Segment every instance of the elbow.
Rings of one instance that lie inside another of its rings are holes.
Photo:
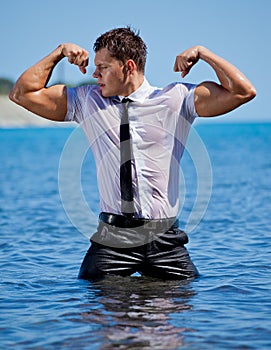
[[[254,86],[252,84],[246,91],[244,95],[243,94],[244,103],[248,102],[255,98],[257,94],[257,92]]]
[[[9,95],[9,99],[13,102],[19,105],[22,105],[22,94],[18,90],[15,85],[11,91],[10,91]]]
[[[17,101],[16,100],[14,90],[13,88],[9,93],[9,99],[13,102]]]
[[[255,98],[257,93],[255,88],[252,86],[251,86],[246,89],[246,90],[241,93],[237,95],[236,94],[236,99],[237,107],[239,104],[239,106],[248,102]]]
[[[17,103],[18,97],[18,93],[16,87],[14,86],[9,93],[9,99],[13,102]]]
[[[249,88],[248,97],[248,101],[249,101],[255,98],[257,94],[257,92],[254,86],[251,86],[250,90]]]

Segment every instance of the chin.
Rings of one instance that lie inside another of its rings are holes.
[[[110,93],[112,94],[108,93],[102,91],[101,93],[102,97],[107,98],[112,97],[117,95]]]
[[[100,92],[102,96],[102,97],[107,98],[112,97],[117,95],[118,94],[111,92],[113,91],[109,91],[104,87],[102,88],[100,88]]]
[[[111,96],[107,93],[106,92],[106,91],[101,90],[101,95],[106,98],[109,97]]]

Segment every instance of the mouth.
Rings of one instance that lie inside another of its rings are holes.
[[[103,93],[104,95],[103,91],[105,87],[105,84],[100,83],[98,84],[100,89],[100,93],[104,96]]]

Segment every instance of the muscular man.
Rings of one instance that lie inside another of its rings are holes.
[[[254,98],[256,94],[255,88],[243,74],[233,65],[202,46],[194,46],[177,55],[173,70],[185,77],[193,66],[200,60],[206,62],[216,73],[219,83],[207,81],[196,84],[172,83],[162,88],[157,88],[150,85],[144,75],[146,56],[146,45],[138,34],[129,28],[118,28],[106,32],[97,39],[94,45],[95,56],[94,61],[96,67],[92,77],[97,78],[97,84],[71,88],[61,85],[46,87],[52,72],[59,61],[66,57],[70,63],[78,66],[81,72],[85,74],[88,65],[89,55],[86,50],[74,44],[61,44],[51,53],[33,66],[26,70],[18,80],[10,94],[11,100],[42,117],[56,121],[75,121],[81,124],[95,158],[97,169],[101,211],[98,228],[91,238],[91,245],[84,259],[78,277],[93,280],[112,274],[126,276],[136,272],[146,275],[167,279],[182,279],[191,278],[197,275],[197,270],[192,262],[184,245],[189,241],[186,234],[178,228],[178,178],[179,164],[191,125],[196,117],[212,117],[227,113]]]

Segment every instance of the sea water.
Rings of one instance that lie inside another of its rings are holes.
[[[95,217],[99,211],[99,204],[94,162],[91,154],[86,153],[80,169],[80,176],[83,196],[86,200],[92,218],[88,229],[82,229],[73,221],[72,206],[67,209],[59,192],[59,174],[68,178],[72,170],[66,169],[63,174],[60,167],[63,151],[75,130],[70,128],[29,128],[0,130],[0,266],[1,272],[0,307],[0,349],[206,349],[271,349],[271,280],[270,276],[271,246],[271,156],[271,124],[201,124],[195,127],[195,131],[206,149],[204,164],[207,175],[204,190],[199,184],[198,160],[193,159],[198,152],[188,152],[182,161],[182,182],[181,191],[185,189],[185,199],[180,193],[181,211],[181,224],[185,225],[191,210],[198,197],[202,196],[196,217],[189,233],[189,252],[200,273],[200,277],[192,281],[165,281],[137,276],[123,278],[114,276],[94,283],[77,279],[77,274],[84,255],[89,246],[87,230],[90,236],[97,224]],[[76,155],[72,153],[75,146],[68,148],[71,162]],[[79,145],[84,136],[79,134],[74,145]]]

